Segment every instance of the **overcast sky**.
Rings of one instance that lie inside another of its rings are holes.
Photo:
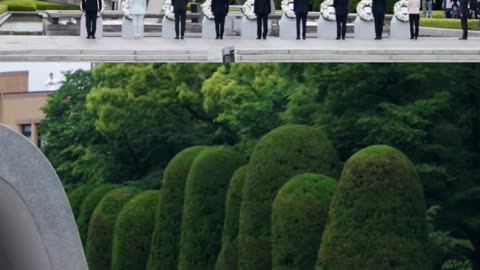
[[[13,71],[29,71],[29,91],[37,91],[46,90],[45,84],[49,78],[49,74],[51,71],[54,75],[54,79],[61,81],[64,79],[63,72],[76,70],[79,69],[89,70],[91,66],[91,63],[77,62],[55,62],[57,63],[49,62],[4,62],[0,64],[0,72]]]

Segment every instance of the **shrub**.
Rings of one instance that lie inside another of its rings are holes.
[[[109,192],[118,186],[106,184],[105,185],[101,185],[92,190],[85,198],[82,202],[79,215],[77,219],[77,224],[81,239],[84,246],[86,246],[88,232],[88,228],[91,217],[96,207],[100,201],[103,197],[105,195]]]
[[[272,218],[272,262],[274,270],[314,270],[322,235],[327,219],[330,202],[335,192],[337,183],[335,179],[319,174],[303,174],[294,177],[285,184],[280,190],[275,198],[273,205]]]
[[[242,193],[247,167],[246,165],[239,168],[233,175],[228,188],[225,206],[225,215],[222,239],[222,247],[216,263],[215,270],[238,270],[237,249],[237,241],[239,217],[242,198]]]
[[[461,29],[461,24],[460,19],[441,19],[431,18],[425,19],[427,18],[421,18],[420,21],[420,26],[427,27],[439,28],[454,29]],[[468,20],[468,29],[471,30],[480,30],[480,28],[478,20]]]
[[[80,214],[81,207],[84,200],[92,190],[93,190],[98,186],[95,184],[88,183],[79,186],[71,191],[68,195],[68,199],[70,203],[75,219],[77,219]]]
[[[6,12],[7,10],[8,12],[8,6],[0,3],[0,14],[2,14]]]
[[[182,214],[184,201],[185,187],[186,181],[194,158],[203,150],[207,147],[196,146],[187,148],[179,153],[170,161],[165,170],[162,186],[162,196],[159,201],[155,230],[153,237],[147,269],[151,270],[166,269],[176,269],[178,266],[178,259]]]
[[[228,185],[233,174],[244,162],[240,155],[230,150],[216,147],[202,151],[194,160],[187,180],[185,192],[185,198],[181,230],[180,250],[179,259],[179,270],[202,269],[209,270],[214,268],[216,259],[221,247],[221,240],[224,217],[225,202]]]
[[[301,125],[286,125],[273,130],[260,139],[254,150],[249,163],[243,191],[243,197],[241,209],[238,240],[239,268],[244,270],[263,269],[271,269],[271,214],[273,201],[279,189],[292,177],[299,174],[308,172],[315,173],[321,173],[329,176],[336,177],[338,173],[339,162],[337,154],[331,143],[319,129]]]
[[[86,255],[90,270],[111,270],[112,260],[112,248],[113,232],[117,217],[125,204],[141,191],[139,189],[128,187],[123,187],[112,190],[103,197],[92,215],[89,226],[86,251]]]
[[[9,0],[7,1],[3,1],[2,4],[7,5],[9,11],[36,11],[37,8],[35,2],[31,0]]]
[[[425,205],[422,187],[414,168],[412,164],[404,154],[389,146],[378,145],[366,148],[353,155],[347,162],[345,166],[330,208],[329,219],[322,238],[318,264],[321,269],[333,270],[338,269],[361,269],[365,270],[376,269],[389,270],[431,269],[428,257],[426,253],[427,243],[425,212]]]
[[[37,10],[79,10],[79,7],[74,5],[71,5],[56,3],[41,1],[35,1],[36,6]]]
[[[112,258],[112,270],[135,270],[146,269],[155,221],[156,211],[160,194],[159,190],[152,190],[143,192],[131,199],[123,208],[119,214],[115,225]]]

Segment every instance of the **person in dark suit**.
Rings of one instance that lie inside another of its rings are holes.
[[[176,35],[175,39],[179,39],[179,35],[181,39],[184,39],[185,27],[186,21],[187,1],[188,0],[172,0],[173,9],[175,18],[175,31]]]
[[[267,35],[268,29],[268,16],[270,12],[271,14],[271,4],[270,0],[255,0],[254,5],[254,13],[256,14],[257,18],[257,39],[261,39],[261,36],[265,40]],[[262,25],[263,27],[263,33],[262,30]]]
[[[302,38],[306,40],[306,24],[307,16],[309,9],[309,1],[307,0],[294,0],[294,7],[293,9],[295,13],[296,17],[296,29],[297,35],[296,39],[299,40],[300,38],[300,25],[302,25]]]
[[[229,10],[229,1],[227,0],[212,0],[211,3],[211,8],[213,15],[214,13],[215,25],[216,35],[216,39],[223,39],[224,30],[225,18]]]
[[[386,11],[386,0],[372,0],[372,10],[374,19],[376,40],[381,40],[383,31],[384,19]]]
[[[468,22],[469,12],[468,1],[470,0],[460,0],[460,14],[461,24],[463,32],[463,34],[461,38],[458,39],[462,40],[467,40],[468,36]]]
[[[348,14],[348,0],[334,0],[333,7],[334,5],[335,10],[337,29],[337,35],[336,39],[339,40],[340,38],[345,39],[346,31],[346,26]]]
[[[100,14],[99,13],[102,8],[102,0],[82,0],[81,4],[81,8],[82,10],[85,14],[86,23],[87,39],[91,39],[89,38],[95,39],[96,28],[96,24],[97,18]]]

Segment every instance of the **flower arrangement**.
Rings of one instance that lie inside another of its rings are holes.
[[[326,0],[322,2],[320,8],[320,12],[323,18],[328,21],[335,21],[336,19],[335,10],[333,6],[333,0]]]
[[[409,20],[407,5],[407,0],[401,0],[397,2],[396,2],[394,6],[394,15],[399,21],[404,22],[408,22]]]
[[[163,6],[162,5],[162,10],[164,14],[165,17],[170,20],[175,20],[175,16],[174,15],[172,1],[170,0],[165,0]]]
[[[124,18],[128,20],[132,20],[132,17],[130,13],[129,0],[123,0],[121,3],[121,8],[123,15]]]
[[[247,19],[252,20],[256,20],[256,15],[254,12],[254,1],[256,0],[247,0],[243,5],[241,9],[241,11]]]
[[[212,13],[211,6],[211,0],[207,0],[200,6],[202,7],[202,11],[204,15],[207,19],[213,20],[214,18],[214,14]]]
[[[292,0],[282,0],[281,5],[282,10],[286,17],[291,18],[295,18],[296,16],[294,11],[293,10],[294,1]]]
[[[372,6],[372,0],[361,0],[357,5],[356,9],[358,17],[361,19],[368,22],[373,21]]]

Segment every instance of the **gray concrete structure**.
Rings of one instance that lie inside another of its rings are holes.
[[[248,19],[244,16],[241,21],[241,38],[244,39],[256,39],[257,35],[257,24],[256,20],[252,20]]]
[[[289,18],[284,14],[283,14],[279,22],[279,37],[282,39],[296,39],[296,19],[294,18]]]
[[[0,124],[0,265],[0,269],[17,270],[84,270],[88,269],[79,235],[71,209],[61,183],[53,168],[37,147],[32,144],[20,134]]]
[[[202,23],[202,38],[207,39],[214,39],[216,38],[215,21],[211,19],[209,19],[205,16],[203,16]]]
[[[318,21],[317,28],[317,37],[320,39],[335,39],[336,37],[336,30],[337,32],[336,25],[336,21],[332,21],[326,20],[321,16],[320,16]]]
[[[368,22],[361,19],[357,15],[357,17],[354,22],[354,37],[357,39],[361,39],[370,40],[375,38],[375,32],[374,21],[368,21]]]
[[[391,21],[390,26],[390,38],[395,39],[409,39],[410,37],[410,33],[409,22],[404,22],[400,21],[394,16]]]

